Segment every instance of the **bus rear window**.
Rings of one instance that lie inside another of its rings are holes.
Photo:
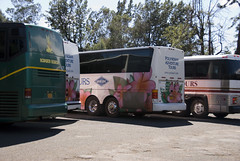
[[[64,54],[63,49],[62,40],[60,36],[56,33],[50,30],[31,26],[30,28],[29,26],[30,34],[30,44],[29,44],[31,53],[32,52],[37,52],[43,54],[54,54],[58,56],[63,56]]]

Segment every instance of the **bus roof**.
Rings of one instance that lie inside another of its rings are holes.
[[[188,61],[203,60],[216,60],[229,59],[236,60],[240,60],[240,55],[236,55],[231,54],[227,55],[202,55],[192,56],[188,56],[184,57],[184,60]]]
[[[87,51],[79,52],[79,54],[93,53],[108,52],[117,51],[132,50],[141,49],[156,48],[160,48],[158,49],[163,48],[168,48],[172,50],[181,50],[179,49],[170,47],[162,46],[147,46],[143,47],[138,47],[124,48],[110,49],[101,50],[97,50]]]

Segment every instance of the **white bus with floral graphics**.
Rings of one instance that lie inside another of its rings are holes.
[[[77,44],[69,42],[65,41],[67,42],[64,42],[65,62],[66,68],[66,101],[68,110],[80,109],[80,102],[79,91],[80,87],[79,76],[80,71],[79,62],[78,48]]]
[[[81,109],[86,111],[91,115],[99,115],[105,113],[111,117],[115,117],[119,116],[120,112],[134,113],[137,116],[141,116],[147,113],[166,111],[186,110],[186,106],[184,102],[184,54],[182,50],[166,47],[158,47],[146,47],[130,48],[106,50],[84,52],[80,52],[80,66],[81,70],[80,79],[80,93]]]

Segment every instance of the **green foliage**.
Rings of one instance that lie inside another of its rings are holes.
[[[8,8],[6,11],[7,14],[11,17],[10,20],[14,22],[29,23],[37,24],[35,23],[40,20],[41,14],[40,16],[41,9],[41,5],[38,3],[35,4],[33,0],[11,0],[12,4],[13,4],[14,8]]]
[[[170,16],[170,26],[166,27],[163,33],[163,37],[165,37],[171,45],[173,47],[178,48],[184,50],[187,55],[190,55],[197,54],[197,50],[194,49],[197,48],[197,41],[195,38],[197,32],[197,28],[195,24],[192,23],[192,9],[190,5],[185,5],[182,1],[177,4],[173,6],[172,14]]]
[[[85,41],[86,22],[87,14],[90,12],[87,8],[87,0],[53,0],[49,2],[49,4],[50,8],[46,17],[49,23],[53,29],[59,30],[62,35],[64,39],[75,43],[78,43],[80,48],[83,48],[83,44],[87,41]]]
[[[127,4],[126,0],[123,0],[123,2],[119,2],[121,1],[119,0],[116,13],[112,12],[112,18],[107,28],[108,28],[109,32],[109,42],[107,46],[107,48],[121,48],[126,47],[126,45],[129,40],[129,25],[132,19],[132,0],[130,0],[130,2],[127,8],[126,9],[126,4]]]
[[[169,44],[174,47],[184,50],[187,55],[198,54],[206,54],[212,52],[216,47],[212,45],[213,41],[217,41],[217,37],[213,37],[207,32],[211,32],[211,25],[214,25],[211,20],[215,16],[209,11],[204,11],[202,7],[204,1],[200,0],[191,0],[191,4],[184,3],[183,1],[176,3],[171,0],[166,0],[162,1],[156,0],[145,0],[145,3],[133,4],[133,0],[118,0],[116,11],[103,7],[98,11],[91,11],[87,6],[87,0],[50,0],[50,8],[48,12],[47,19],[52,28],[58,30],[63,35],[64,39],[77,43],[82,50],[91,50],[108,49],[128,47],[149,46],[165,46]],[[207,49],[211,47],[211,50]]]
[[[7,19],[4,14],[3,14],[1,10],[0,11],[0,24],[2,22],[6,22],[7,20]]]

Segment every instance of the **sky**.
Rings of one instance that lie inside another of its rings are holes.
[[[229,7],[222,12],[221,11],[221,15],[217,16],[219,17],[219,20],[217,20],[216,24],[221,23],[219,24],[225,23],[230,24],[226,27],[225,31],[226,30],[225,34],[226,42],[223,44],[228,46],[233,53],[234,50],[234,45],[237,43],[233,44],[232,42],[237,39],[233,37],[235,36],[233,35],[237,34],[234,27],[230,29],[228,28],[231,24],[232,21],[231,21],[229,17],[234,17],[240,13],[240,10],[237,4],[234,5]],[[120,0],[88,0],[88,8],[90,8],[95,11],[97,11],[103,6],[104,6],[113,10],[116,10],[117,6],[117,2]],[[11,2],[11,0],[0,0],[1,5],[0,6],[0,10],[7,16],[6,12],[5,12],[7,8],[12,8],[13,6]],[[49,10],[49,1],[51,0],[34,0],[34,3],[40,3],[42,7],[42,13],[46,14],[46,11]],[[46,27],[50,27],[46,24],[46,21],[44,17],[43,16],[38,24],[38,25]],[[133,2],[134,4],[143,3],[146,1],[144,0],[133,0]],[[228,0],[212,0],[218,2],[221,4],[222,4]],[[204,5],[209,3],[209,0],[203,0]],[[181,0],[172,0],[173,2],[177,3]],[[191,1],[189,0],[182,0],[186,3],[188,3]],[[161,0],[161,2],[164,2],[164,0]],[[127,0],[127,4],[129,1],[130,0]]]

